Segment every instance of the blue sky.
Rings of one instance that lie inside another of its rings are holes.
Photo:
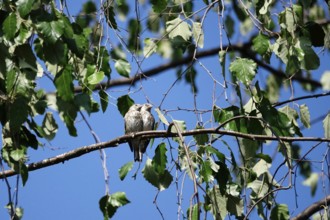
[[[75,219],[85,220],[92,219],[102,219],[102,214],[99,209],[98,202],[105,192],[104,177],[99,152],[96,151],[64,163],[38,170],[29,173],[29,179],[25,187],[19,187],[19,206],[24,208],[24,219],[40,220]],[[142,163],[136,181],[131,177],[138,168],[139,164],[135,163],[133,168],[124,181],[119,180],[118,169],[126,163],[133,160],[133,156],[127,144],[122,144],[115,148],[106,149],[107,157],[107,166],[110,176],[110,193],[124,191],[131,203],[119,209],[113,219],[162,219],[153,203],[158,191],[144,179],[141,171],[147,157],[152,158],[154,149],[159,143],[168,141],[159,137],[151,148],[149,147]],[[42,142],[46,145],[37,151],[29,150],[29,162],[34,162],[63,153],[82,146],[93,144],[94,140],[83,120],[78,116],[76,124],[78,131],[78,137],[74,138],[69,136],[66,129],[58,119],[60,127],[55,140],[49,142]],[[106,112],[92,115],[87,119],[102,142],[124,134],[123,119],[116,107],[116,98],[127,93],[127,86],[109,89],[110,103]],[[171,70],[138,83],[131,91],[136,91],[129,95],[138,103],[145,103],[146,95],[154,106],[158,106],[171,85],[176,79],[175,71]],[[194,102],[189,85],[180,80],[168,95],[161,109],[170,109],[183,108],[192,109]],[[196,81],[199,92],[196,98],[198,109],[211,109],[214,90],[213,80],[203,68],[197,64],[198,77]],[[175,182],[168,189],[158,194],[157,203],[165,219],[177,219],[177,202]],[[299,205],[295,213],[296,214],[311,203],[322,198],[329,193],[328,181],[323,189],[320,184],[314,198],[310,197],[309,188],[301,185],[301,181],[299,177],[296,182]],[[219,45],[219,33],[218,28],[214,28],[217,24],[216,16],[207,16],[205,30],[205,49],[214,47]],[[311,113],[311,119],[329,112],[329,97],[298,101],[296,104],[307,104]],[[173,119],[186,121],[188,129],[193,129],[196,125],[196,116],[192,113],[188,113],[184,111],[174,111],[167,114],[167,120]],[[200,60],[216,79],[223,83],[217,56]],[[9,219],[6,210],[2,208],[7,204],[7,194],[5,182],[0,180],[0,192],[2,196],[0,203],[0,219]],[[193,192],[191,180],[187,179],[184,183],[182,207],[185,212],[189,204],[189,199]],[[215,95],[219,98],[215,104],[225,108],[234,102],[230,90],[228,91],[229,103],[224,100],[223,89],[217,84]],[[288,203],[290,210],[295,210],[294,191],[288,192],[279,192],[277,202]],[[324,71],[330,69],[328,62],[330,56],[326,53],[320,54],[322,67],[312,73],[314,79],[319,79]],[[312,129],[303,131],[305,136],[324,136],[322,123],[313,124]],[[144,71],[155,67],[162,61],[155,55],[143,62],[142,67]],[[314,160],[320,160],[322,155],[326,152],[326,144],[322,144],[308,157]],[[80,9],[82,1],[67,2],[73,15]],[[294,97],[306,95],[299,85],[294,84]],[[281,91],[281,100],[287,100],[291,95],[291,90],[288,88]],[[208,127],[215,125],[209,122],[210,114],[201,115],[201,120]],[[225,138],[234,152],[238,152],[234,138]],[[265,79],[267,74],[263,69],[259,68],[257,79],[261,81]],[[301,143],[304,152],[316,143]],[[265,145],[266,151],[274,152],[276,144]],[[225,146],[217,141],[214,146],[226,153]],[[314,163],[314,171],[321,172],[321,164]],[[40,81],[40,87],[46,84],[50,85],[45,78]],[[277,60],[273,54],[272,63],[276,68]],[[10,181],[13,187],[17,178],[11,177]],[[118,74],[113,70],[112,78],[119,78]],[[249,38],[235,36],[242,41]],[[133,66],[132,75],[136,70],[136,66]],[[143,90],[137,90],[142,84]],[[280,160],[280,156],[276,156],[276,161]],[[314,92],[321,93],[321,89]],[[97,93],[95,93],[96,100],[98,100]],[[150,33],[145,33],[145,38]],[[131,56],[127,58],[131,62]],[[176,173],[172,172],[175,178]]]

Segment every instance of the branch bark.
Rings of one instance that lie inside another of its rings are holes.
[[[177,137],[179,133],[171,133],[165,130],[161,130],[157,131],[144,131],[129,135],[125,135],[121,136],[109,141],[90,145],[81,147],[56,156],[33,163],[27,165],[28,170],[31,171],[43,168],[67,161],[69,160],[100,149],[116,147],[119,145],[137,137],[148,138],[156,138]],[[305,141],[326,142],[330,143],[330,139],[317,137],[288,137],[260,135],[242,133],[233,131],[219,130],[216,128],[211,128],[207,129],[203,129],[191,130],[181,132],[181,136],[190,136],[200,134],[216,134],[230,136],[262,141],[270,140],[277,141],[292,142]],[[13,170],[7,170],[0,173],[0,179],[12,176],[17,173]]]
[[[316,202],[309,206],[303,211],[296,216],[297,217],[292,218],[292,220],[302,220],[309,219],[312,215],[321,210],[324,209],[330,205],[330,195],[329,195],[324,198]]]

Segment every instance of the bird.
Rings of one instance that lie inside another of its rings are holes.
[[[125,134],[130,134],[138,132],[143,131],[143,124],[142,115],[140,112],[142,105],[138,104],[133,104],[129,109],[125,115],[124,117],[125,125]],[[134,138],[128,142],[130,148],[134,155],[134,160],[137,161],[141,162],[143,160],[140,156],[140,146],[141,140],[138,136],[138,138]]]
[[[143,131],[149,131],[154,129],[155,120],[153,115],[152,115],[150,111],[152,107],[152,105],[148,103],[146,103],[142,105],[140,112],[142,116],[143,126]],[[142,139],[139,148],[139,158],[142,162],[142,157],[143,153],[145,153],[147,147],[150,141],[150,139]]]

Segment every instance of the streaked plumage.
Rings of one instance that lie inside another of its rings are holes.
[[[142,105],[138,104],[135,104],[130,107],[128,111],[125,115],[124,117],[125,123],[125,134],[130,134],[138,132],[143,131],[143,123],[142,116],[140,112]],[[140,157],[140,152],[139,148],[141,139],[139,138],[135,138],[128,142],[128,143],[132,152],[134,152],[134,160],[139,162],[142,161],[142,157]]]
[[[143,131],[147,131],[155,129],[154,128],[155,119],[154,118],[150,111],[151,111],[152,105],[148,103],[147,103],[143,105],[140,111],[142,116],[143,126]],[[147,147],[150,141],[150,139],[143,139],[145,140],[141,140],[140,147],[140,153],[139,155],[142,162],[142,157],[143,153],[145,153]]]

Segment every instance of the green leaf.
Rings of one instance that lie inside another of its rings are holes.
[[[102,211],[104,218],[104,219],[108,219],[112,217],[114,215],[118,208],[127,204],[131,202],[126,198],[126,194],[123,192],[117,192],[110,195],[106,195],[99,200],[99,206],[101,211]]]
[[[54,43],[49,43],[45,42],[39,47],[37,47],[37,52],[39,56],[42,56],[42,54],[44,55],[43,57],[45,61],[47,61],[52,64],[57,65],[55,64],[65,65],[67,62],[68,57],[67,59],[68,50],[67,46],[63,41],[59,40]]]
[[[28,100],[24,97],[17,97],[14,101],[9,107],[8,113],[9,115],[9,124],[11,132],[13,132],[18,131],[23,123],[27,120],[29,108],[28,104]]]
[[[254,156],[257,158],[263,159],[266,163],[271,164],[272,163],[272,159],[269,155],[260,153],[259,153]]]
[[[207,205],[211,212],[215,220],[224,220],[226,217],[228,213],[227,208],[227,200],[226,196],[222,195],[217,185],[214,186],[214,187],[207,191],[207,193],[209,200],[206,202],[208,203]]]
[[[108,24],[112,29],[117,29],[117,24],[115,18],[114,8],[111,6],[107,5],[104,10],[105,12],[105,17]],[[105,4],[110,4],[106,2]]]
[[[242,199],[238,196],[228,195],[227,202],[227,208],[229,213],[237,217],[241,217],[243,214],[244,208],[244,204],[243,199]]]
[[[186,125],[185,121],[175,120],[173,120],[173,123],[177,125],[175,127],[174,124],[171,128],[171,133],[180,133],[186,130]],[[181,143],[181,141],[179,137],[173,137],[173,140],[179,143]],[[178,127],[179,131],[178,131],[176,127]]]
[[[207,143],[209,141],[209,137],[208,134],[196,134],[198,135],[194,135],[194,139],[195,139],[197,144],[199,145],[203,145]],[[196,126],[196,130],[200,129],[204,129],[204,127],[202,126]]]
[[[325,90],[326,90],[330,91],[330,71],[325,71],[322,75],[321,79],[320,81],[322,85],[322,89]]]
[[[193,205],[191,213],[191,217],[190,214],[190,208],[191,208],[190,206],[187,210],[187,219],[192,220],[199,220],[200,218],[200,212],[198,204],[194,204],[196,205]]]
[[[102,111],[105,112],[108,106],[109,99],[108,96],[107,92],[102,89],[99,92],[100,99]]]
[[[171,183],[173,179],[173,178],[170,173],[166,170],[165,170],[163,174],[158,174],[154,168],[153,163],[152,165],[152,160],[148,158],[145,165],[144,169],[142,171],[143,174],[145,179],[151,184],[157,188],[161,191],[162,191],[168,188]]]
[[[120,75],[125,77],[129,78],[129,74],[131,70],[131,66],[126,60],[120,59],[121,60],[117,60],[115,64],[115,68]]]
[[[117,107],[122,116],[124,117],[127,112],[132,105],[134,104],[134,100],[133,100],[127,95],[126,95],[119,97],[117,100]]]
[[[231,38],[231,37],[234,33],[235,31],[234,26],[235,28],[235,23],[232,17],[228,14],[229,15],[225,16],[225,25],[228,33],[228,37]]]
[[[87,80],[89,84],[94,85],[95,85],[101,82],[104,78],[104,73],[103,71],[99,71],[92,74],[93,75],[88,76]]]
[[[74,99],[74,103],[78,108],[83,109],[88,113],[97,112],[99,109],[99,105],[93,100],[91,96],[85,93],[80,93],[76,95],[75,95]]]
[[[267,52],[270,46],[269,37],[261,33],[259,33],[259,35],[253,39],[253,50],[255,50],[258,54],[263,55]]]
[[[310,115],[308,107],[304,104],[299,106],[300,110],[300,118],[303,124],[306,128],[310,128]]]
[[[22,184],[24,187],[28,179],[29,174],[27,166],[23,163],[22,162],[19,164],[20,168],[20,172],[19,172],[21,176],[22,180]]]
[[[77,136],[77,131],[75,127],[75,119],[77,115],[77,111],[80,109],[71,101],[65,101],[60,98],[57,98],[56,100],[56,104],[60,113],[61,118],[65,123],[65,124],[69,131],[69,134],[72,136]]]
[[[286,204],[277,204],[272,210],[271,212],[270,219],[275,220],[289,220],[290,218],[289,212],[288,208]]]
[[[152,160],[152,164],[154,168],[154,169],[157,173],[161,175],[164,174],[166,166],[167,160],[166,151],[167,153],[166,144],[164,143],[160,143],[155,150],[155,154]]]
[[[188,41],[192,34],[190,29],[190,25],[179,17],[176,17],[178,18],[166,22],[166,31],[169,35],[170,38],[173,39],[178,36],[182,37],[185,41]]]
[[[327,115],[323,121],[323,126],[324,130],[325,138],[330,138],[330,113],[328,114]]]
[[[157,44],[154,42],[155,41],[149,38],[145,38],[144,42],[143,55],[147,58],[157,51]]]
[[[65,26],[63,21],[59,20],[60,21],[43,22],[37,23],[36,28],[37,26],[37,30],[41,33],[39,34],[44,37],[45,40],[49,43],[53,43],[53,44],[61,37],[64,32]]]
[[[314,196],[317,188],[319,177],[320,176],[316,173],[314,172],[312,173],[311,173],[309,177],[305,180],[304,180],[302,184],[305,186],[309,186],[311,189],[311,196]]]
[[[52,140],[57,132],[58,128],[58,126],[54,118],[53,117],[53,113],[51,112],[47,112],[43,120],[42,125],[43,137],[44,137],[48,140]]]
[[[244,85],[248,86],[254,78],[256,74],[257,65],[253,60],[245,58],[238,58],[233,62],[231,63],[229,69],[234,76],[241,81]]]
[[[221,123],[219,124],[226,123],[223,127],[225,128],[223,129],[229,130],[238,131],[247,133],[247,124],[245,119],[243,118],[233,120],[229,122],[226,122],[236,116],[239,116],[240,114],[240,110],[238,107],[234,106],[231,106],[224,109],[220,109],[216,107],[215,106],[213,112],[215,121]]]
[[[122,166],[119,170],[119,174],[120,180],[124,180],[129,171],[131,170],[133,166],[133,162],[131,161],[127,163]]]
[[[8,15],[8,17],[4,20],[3,24],[2,29],[6,38],[10,40],[14,38],[16,33],[18,29],[19,24],[18,26],[17,16],[15,12],[13,12]]]
[[[207,161],[203,161],[201,164],[200,172],[199,173],[201,177],[202,181],[208,183],[214,180],[213,173],[213,171],[211,167],[213,166],[212,162],[209,160],[205,160]],[[219,168],[218,169],[219,171]]]
[[[21,146],[30,147],[31,147],[36,150],[38,149],[38,144],[39,144],[37,139],[35,135],[31,133],[31,130],[26,128],[27,127],[23,125],[22,127],[21,125],[20,136],[20,142]]]
[[[168,126],[169,126],[169,123],[166,118],[163,114],[159,108],[155,108],[155,110],[158,115],[158,117],[161,121],[163,123]]]
[[[159,13],[163,12],[166,9],[167,5],[167,0],[151,0],[150,3],[152,4],[152,8],[154,12]]]
[[[203,48],[204,46],[204,33],[202,28],[202,24],[199,22],[193,22],[192,31],[193,37],[195,41],[198,46],[198,47]]]
[[[314,51],[312,48],[312,45],[310,41],[307,37],[300,37],[295,46],[296,48],[300,48],[302,50],[303,54],[303,58],[301,61],[301,65],[303,69],[309,70],[313,70],[318,69],[320,65],[320,61],[319,57]]]
[[[26,16],[28,14],[29,14],[32,8],[34,1],[35,0],[18,0],[16,3],[18,11],[19,11],[20,15],[22,18]]]
[[[72,74],[73,72],[72,67],[71,65],[67,65],[62,71],[56,74],[54,81],[57,90],[57,94],[62,100],[67,101],[72,101],[74,97],[74,93],[73,78]]]
[[[314,47],[320,47],[324,46],[324,44],[325,34],[323,29],[321,25],[312,21],[308,21],[304,26],[308,31],[311,42]]]
[[[10,157],[16,162],[22,161],[23,160],[24,162],[26,155],[26,148],[17,148],[19,149],[12,150],[10,153]]]

